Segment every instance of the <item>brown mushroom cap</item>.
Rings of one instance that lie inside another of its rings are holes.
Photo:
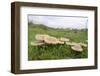
[[[61,37],[59,40],[65,42],[70,41],[70,39]]]
[[[37,34],[35,37],[36,40],[40,41],[44,41],[44,38],[49,36],[50,35],[42,34]]]
[[[79,45],[75,45],[71,47],[72,49],[73,50],[78,52],[82,52],[83,50],[81,46]]]
[[[59,40],[58,39],[54,37],[49,36],[44,38],[44,42],[48,44],[58,44]]]

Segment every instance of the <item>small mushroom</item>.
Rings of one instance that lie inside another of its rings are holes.
[[[40,46],[46,44],[42,42],[31,42],[30,44],[33,46]]]
[[[64,42],[60,41],[58,41],[58,44],[64,44]]]
[[[50,35],[42,34],[37,34],[35,37],[36,40],[40,41],[44,41],[44,38],[49,36]]]
[[[82,43],[78,43],[82,46],[85,47],[87,47],[87,44]]]
[[[70,42],[66,42],[66,45],[72,45],[70,46],[74,45]]]
[[[59,40],[65,42],[71,41],[69,40],[71,39],[61,37]]]
[[[70,46],[77,45],[79,44],[75,42],[66,42],[66,45],[72,45]]]
[[[57,38],[48,36],[49,37],[45,37],[44,40],[44,42],[48,44],[58,44],[59,40]]]
[[[71,49],[78,52],[82,52],[83,50],[81,46],[79,45],[75,45],[71,47]]]

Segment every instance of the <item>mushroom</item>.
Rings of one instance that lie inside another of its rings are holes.
[[[70,42],[66,42],[66,45],[74,45]]]
[[[62,37],[58,40],[65,42],[71,41],[67,38],[64,38]]]
[[[30,44],[33,46],[40,46],[46,44],[42,42],[31,42]]]
[[[71,47],[71,49],[78,52],[82,52],[83,50],[81,46],[79,45],[75,45]]]
[[[87,47],[87,44],[82,43],[78,43],[82,46],[85,47]]]
[[[60,41],[58,41],[58,44],[64,44],[64,42]]]
[[[54,37],[49,36],[44,38],[44,42],[48,44],[58,44],[59,40],[58,39]]]
[[[70,46],[76,45],[79,43],[73,42],[66,42],[66,45],[72,45]]]
[[[37,34],[35,37],[36,40],[40,41],[44,41],[44,38],[49,36],[50,35],[42,34]]]

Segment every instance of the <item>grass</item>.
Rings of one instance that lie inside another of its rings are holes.
[[[38,34],[47,34],[51,36],[58,37],[56,38],[62,37],[66,37],[70,39],[71,41],[76,42],[80,42],[87,43],[85,42],[87,39],[87,31],[86,29],[80,30],[72,29],[74,30],[66,29],[58,29],[50,28],[40,24],[41,25],[33,24],[29,24],[28,31],[28,60],[45,60],[60,59],[72,59],[83,58],[87,58],[88,56],[88,52],[87,48],[82,48],[84,49],[83,52],[76,52],[72,50],[70,46],[65,44],[61,45],[51,45],[35,46],[31,46],[30,43],[31,41],[35,41],[35,35]]]

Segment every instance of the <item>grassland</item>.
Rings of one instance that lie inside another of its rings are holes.
[[[88,52],[87,48],[82,48],[84,49],[83,52],[77,52],[72,50],[70,46],[65,44],[61,45],[51,45],[37,46],[33,46],[29,43],[32,41],[35,41],[35,35],[38,34],[47,34],[51,36],[58,37],[56,38],[62,37],[66,37],[70,39],[71,41],[76,42],[81,42],[86,43],[87,37],[87,30],[85,29],[80,30],[74,29],[56,29],[47,27],[41,24],[30,24],[29,22],[28,27],[28,60],[45,60],[60,59],[72,59],[83,58],[87,58],[88,56]]]

